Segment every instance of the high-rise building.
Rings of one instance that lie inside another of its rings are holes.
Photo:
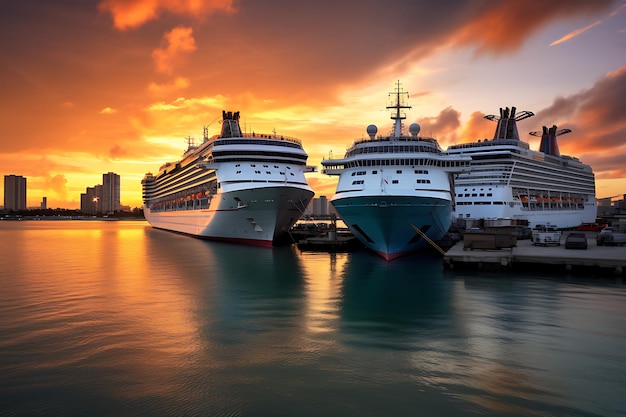
[[[26,177],[14,175],[5,175],[4,180],[4,208],[7,210],[19,211],[20,210],[26,210],[26,192],[27,188],[26,184],[27,182]]]
[[[329,204],[326,196],[321,196],[312,199],[306,209],[304,213],[305,215],[314,216],[327,216],[329,213]]]
[[[47,209],[47,197],[44,196],[42,199],[42,201],[40,205],[40,208],[43,209]]]
[[[97,185],[93,187],[87,187],[86,192],[81,194],[80,206],[80,210],[85,213],[89,213],[94,214],[102,212],[100,205],[102,192],[102,185]]]
[[[120,176],[110,171],[109,173],[103,174],[102,193],[100,204],[100,211],[104,213],[112,213],[120,211]]]

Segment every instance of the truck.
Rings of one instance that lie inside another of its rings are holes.
[[[596,242],[598,246],[608,245],[606,246],[615,245],[622,245],[626,244],[626,233],[620,232],[616,229],[612,227],[606,227],[600,231],[596,237]]]
[[[561,231],[558,231],[555,227],[547,225],[537,225],[532,231],[532,235],[531,237],[533,245],[540,245],[544,246],[553,245],[560,246],[561,235]]]

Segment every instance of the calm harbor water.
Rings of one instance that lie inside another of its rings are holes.
[[[365,251],[343,254],[301,252],[295,247],[257,248],[204,241],[157,230],[140,221],[0,221],[0,416],[58,415],[76,416],[626,416],[626,285],[622,279],[543,274],[539,271],[516,273],[444,271],[440,258],[428,254],[414,255],[389,263]]]

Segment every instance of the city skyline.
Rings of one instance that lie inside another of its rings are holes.
[[[120,176],[112,172],[102,174],[102,183],[91,187],[87,187],[85,193],[81,193],[80,198],[80,210],[89,213],[115,213],[125,209],[130,209],[130,206],[122,206],[120,200]],[[11,174],[4,177],[4,204],[1,209],[12,211],[22,211],[34,209],[47,209],[48,204],[47,197],[43,196],[38,206],[26,206],[27,190],[27,178],[23,176]],[[66,209],[66,207],[55,207],[57,208]]]
[[[200,141],[204,125],[212,136],[220,130],[217,120],[223,110],[241,111],[244,130],[270,133],[280,125],[279,134],[300,138],[309,156],[309,164],[320,168],[321,159],[339,155],[373,123],[383,132],[390,128],[386,98],[398,79],[410,96],[406,123],[419,122],[424,133],[435,135],[444,149],[449,145],[492,137],[495,126],[483,117],[511,105],[536,114],[518,125],[522,139],[538,150],[539,140],[527,134],[547,126],[571,129],[572,133],[558,140],[561,153],[577,157],[595,169],[597,198],[623,194],[626,187],[626,117],[620,106],[626,93],[626,63],[623,56],[626,33],[626,1],[500,1],[440,3],[399,2],[400,15],[383,2],[355,2],[300,4],[291,2],[264,4],[246,1],[205,2],[92,0],[81,2],[35,0],[2,4],[0,18],[2,105],[4,117],[0,164],[3,176],[17,171],[30,179],[27,206],[36,206],[47,195],[49,204],[78,209],[80,192],[99,181],[97,172],[117,172],[123,179],[119,198],[131,207],[141,207],[141,180],[146,172],[156,173],[163,163],[180,159],[188,136]],[[333,196],[336,180],[317,172],[307,177],[317,195]],[[325,22],[323,26],[302,24],[304,20]]]

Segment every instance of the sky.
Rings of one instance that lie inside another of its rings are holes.
[[[552,125],[573,130],[558,138],[561,154],[571,155],[592,166],[595,173],[597,198],[626,194],[626,0],[442,0],[436,1],[320,0],[309,2],[276,0],[27,0],[0,2],[0,174],[27,176],[27,206],[38,206],[45,195],[50,208],[78,208],[85,188],[102,183],[102,173],[115,172],[121,176],[121,203],[132,208],[141,206],[141,180],[146,172],[156,173],[163,163],[180,159],[190,136],[199,142],[206,125],[210,135],[217,134],[222,110],[240,111],[244,130],[298,137],[309,155],[308,163],[319,170],[307,177],[317,196],[332,196],[338,179],[321,174],[321,159],[342,156],[354,140],[366,136],[366,125],[377,124],[380,134],[390,131],[389,96],[398,80],[410,96],[406,124],[417,122],[445,148],[449,145],[493,137],[496,124],[483,118],[505,106],[532,112],[536,115],[517,124],[522,139],[538,150],[540,139],[527,133]]]

